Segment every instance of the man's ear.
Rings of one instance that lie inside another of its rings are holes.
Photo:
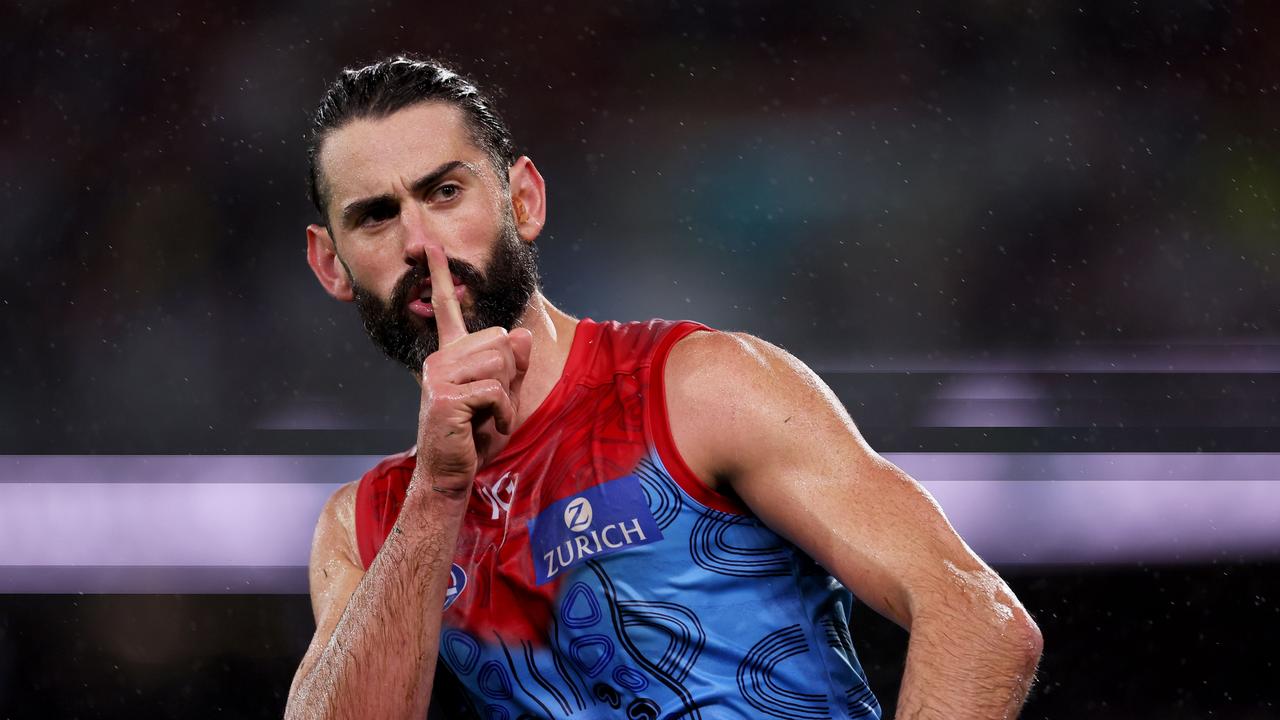
[[[531,160],[526,156],[520,156],[509,170],[509,183],[518,234],[524,242],[532,243],[541,232],[546,220],[547,200],[544,180]]]
[[[353,291],[351,285],[351,279],[336,252],[336,247],[327,228],[317,224],[307,225],[307,258],[310,266],[320,283],[329,294],[338,300],[349,301],[353,300]]]

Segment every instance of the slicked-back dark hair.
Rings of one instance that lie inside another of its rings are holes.
[[[318,166],[320,148],[328,134],[354,120],[368,118],[384,118],[399,110],[427,101],[445,102],[461,109],[472,141],[488,155],[500,180],[506,182],[506,170],[514,163],[516,156],[509,130],[489,99],[474,83],[439,60],[412,55],[396,55],[363,67],[344,69],[328,88],[313,116],[307,146],[309,169],[309,195],[324,222],[328,224],[326,208],[328,192]]]

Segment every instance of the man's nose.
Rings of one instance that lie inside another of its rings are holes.
[[[440,245],[440,240],[434,237],[422,209],[414,204],[402,208],[400,219],[403,227],[404,239],[404,257],[406,264],[412,267],[427,267],[426,246],[431,245]]]

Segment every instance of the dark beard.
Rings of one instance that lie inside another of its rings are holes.
[[[468,289],[473,302],[469,309],[464,308],[463,315],[468,332],[473,333],[495,325],[511,330],[523,313],[539,282],[536,266],[536,252],[532,245],[521,241],[512,225],[507,224],[498,235],[492,257],[483,273],[471,264],[450,257],[449,269]],[[411,294],[430,273],[425,263],[408,270],[392,291],[390,303],[384,302],[373,293],[352,281],[355,302],[367,332],[375,344],[386,356],[419,375],[425,359],[439,348],[439,339],[434,318],[423,318],[410,312],[407,305],[417,298]]]

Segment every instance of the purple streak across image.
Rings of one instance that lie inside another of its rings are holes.
[[[370,456],[8,456],[0,459],[0,592],[306,592],[306,566],[313,529],[323,503],[337,486],[356,477],[378,460]],[[1280,455],[1263,453],[885,453],[888,458],[927,487],[965,540],[990,564],[1172,562],[1272,556],[1280,545]]]

